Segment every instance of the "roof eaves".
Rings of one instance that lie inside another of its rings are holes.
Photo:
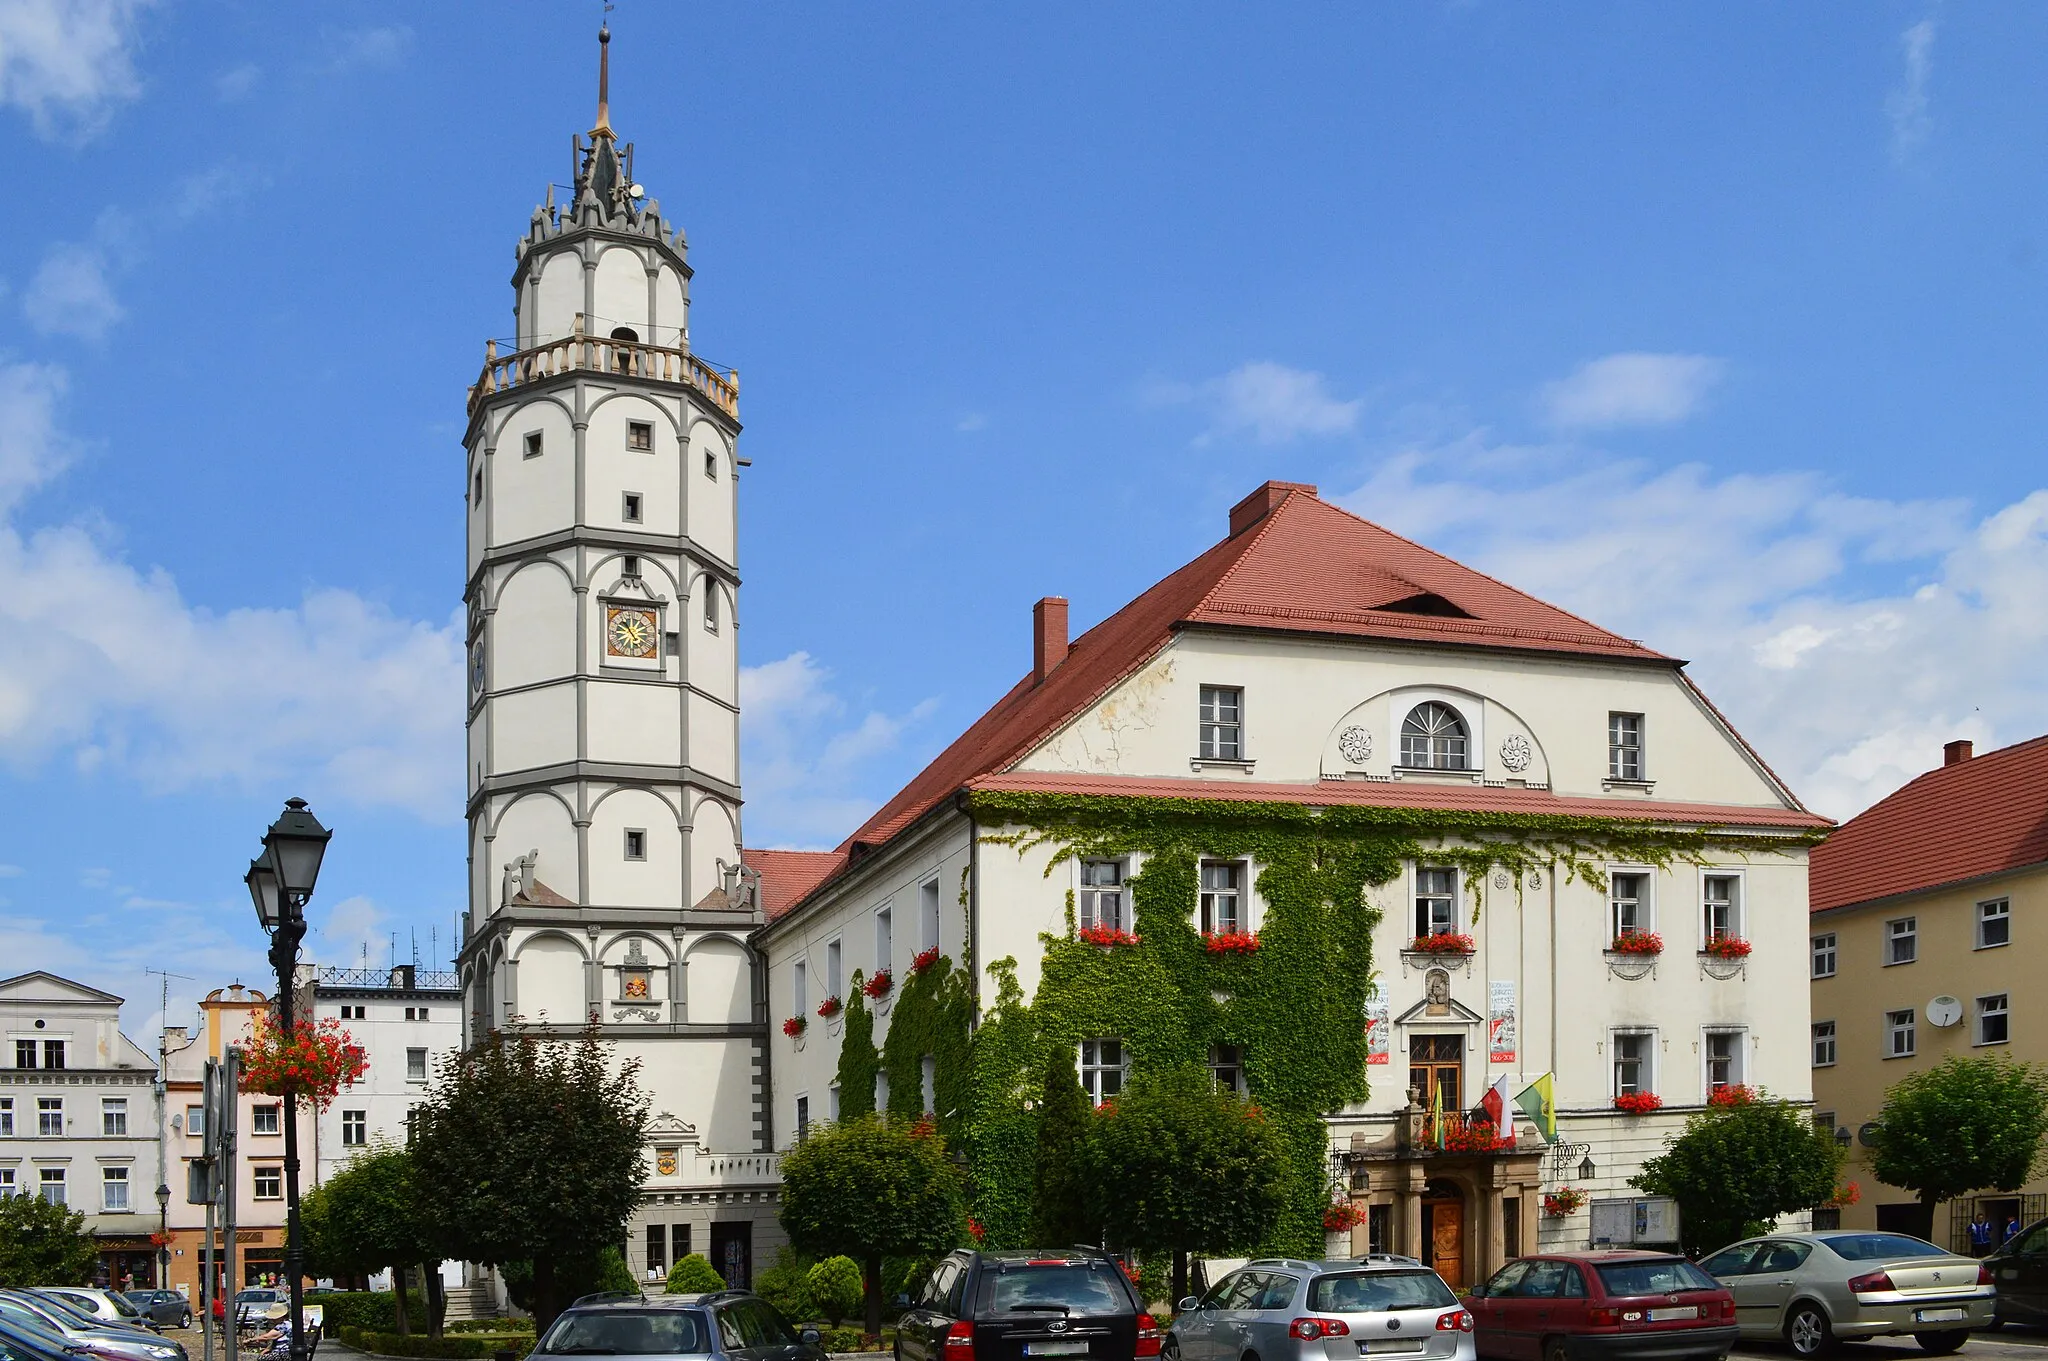
[[[1694,698],[1729,735],[1733,737],[1756,767],[1771,783],[1792,808],[1804,812],[1812,812],[1754,747],[1682,668],[1676,672],[1682,684]]]
[[[1836,916],[1863,909],[1877,907],[1894,907],[1932,893],[1947,891],[2041,870],[2048,865],[2048,859],[2041,859],[1923,885],[1918,885],[1895,893],[1811,908],[1810,917]]]
[[[871,846],[869,850],[858,856],[847,856],[842,863],[789,903],[781,913],[752,933],[755,938],[766,938],[797,918],[826,890],[853,876],[868,865],[878,863],[887,848],[914,834],[940,814],[949,811],[960,811],[965,786],[937,797],[917,816],[876,843],[860,843]]]

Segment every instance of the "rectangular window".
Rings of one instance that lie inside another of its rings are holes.
[[[922,1057],[920,1063],[920,1091],[922,1112],[929,1115],[935,1111],[936,1097],[936,1061],[934,1055],[927,1054]]]
[[[406,1050],[406,1077],[409,1082],[424,1082],[428,1076],[428,1050],[423,1047],[411,1047]]]
[[[1811,1027],[1812,1043],[1812,1062],[1814,1067],[1827,1067],[1835,1065],[1837,1056],[1836,1027],[1834,1021],[1814,1022]],[[1832,1118],[1828,1126],[1832,1130]]]
[[[1837,938],[1833,932],[1814,935],[1811,939],[1811,977],[1816,979],[1834,976],[1837,970]]]
[[[205,1133],[205,1108],[201,1105],[188,1105],[185,1110],[185,1133],[191,1137],[203,1137]]]
[[[66,1041],[47,1039],[42,1042],[43,1068],[57,1070],[66,1068]]]
[[[62,1205],[68,1204],[68,1194],[65,1169],[60,1168],[41,1168],[39,1180],[41,1198],[53,1204]]]
[[[1914,962],[1917,958],[1917,918],[1908,917],[1886,922],[1884,963],[1886,967]]]
[[[483,480],[481,467],[475,472],[473,484],[473,496],[472,501],[473,507],[480,507],[483,497]]]
[[[523,457],[528,458],[535,458],[542,455],[544,444],[543,433],[535,431],[525,434],[523,438]]]
[[[892,909],[885,907],[878,910],[876,916],[876,963],[878,969],[887,970],[893,968],[893,928]]]
[[[940,932],[940,885],[936,878],[920,886],[921,948],[929,950],[938,947]]]
[[[20,1193],[16,1180],[16,1170],[12,1167],[0,1167],[0,1199],[4,1199]]]
[[[642,494],[635,492],[623,492],[622,517],[626,523],[638,523],[642,521],[642,509],[643,499]]]
[[[37,1043],[32,1039],[16,1039],[15,1044],[15,1067],[22,1069],[33,1069],[37,1067]]]
[[[0,1097],[0,1138],[11,1138],[15,1135],[14,1120],[14,1097]]]
[[[1652,1034],[1640,1032],[1630,1033],[1623,1032],[1612,1035],[1614,1090],[1617,1096],[1652,1091],[1652,1057],[1654,1038]]]
[[[629,861],[644,861],[647,857],[647,835],[645,829],[626,829],[624,833],[624,858]]]
[[[1199,692],[1200,715],[1199,750],[1202,759],[1235,761],[1243,759],[1242,726],[1242,692],[1241,688],[1202,686]]]
[[[1610,874],[1611,936],[1617,938],[1648,932],[1651,928],[1647,892],[1648,875],[1640,873],[1619,872]]]
[[[129,1169],[125,1167],[104,1167],[102,1171],[103,1190],[102,1207],[106,1212],[125,1212],[129,1210]]]
[[[1976,948],[1983,949],[2004,946],[2010,943],[2010,900],[2002,898],[1977,904]]]
[[[809,1100],[807,1095],[800,1095],[795,1100],[795,1136],[798,1143],[807,1139],[810,1122],[809,1109]]]
[[[665,1276],[667,1272],[667,1224],[655,1223],[646,1225],[645,1234],[646,1272],[650,1280]]]
[[[1098,927],[1115,930],[1128,930],[1128,923],[1125,911],[1125,864],[1118,860],[1082,861],[1079,868],[1078,925],[1083,929]]]
[[[1609,715],[1609,749],[1610,779],[1620,781],[1644,781],[1643,714],[1614,712]]]
[[[61,1098],[38,1098],[37,1104],[38,1114],[38,1135],[42,1137],[61,1137],[64,1132],[63,1102]]]
[[[1368,1252],[1382,1254],[1391,1252],[1393,1205],[1375,1204],[1367,1207]],[[1519,1209],[1519,1200],[1513,1202]]]
[[[251,1109],[251,1133],[257,1135],[277,1135],[282,1133],[281,1115],[282,1105],[257,1105]]]
[[[836,939],[826,943],[826,969],[825,984],[827,996],[841,997],[843,988],[843,954],[840,941]]]
[[[1121,1041],[1113,1038],[1084,1039],[1080,1044],[1079,1069],[1082,1085],[1092,1104],[1099,1106],[1120,1093],[1124,1078],[1124,1056]]]
[[[1741,936],[1739,879],[1726,875],[1708,875],[1703,880],[1703,918],[1704,940],[1708,942]]]
[[[366,1019],[366,1007],[359,1004],[343,1004],[340,1008],[340,1018],[344,1020],[359,1020]]]
[[[1813,1113],[1812,1119],[1815,1126],[1825,1132],[1832,1134],[1835,1128],[1836,1120],[1836,1113],[1831,1110],[1822,1111],[1818,1110]]]
[[[827,1116],[828,1120],[835,1122],[839,1120],[841,1107],[840,1098],[840,1085],[835,1081],[828,1088],[828,1109]]]
[[[1455,870],[1450,869],[1418,867],[1415,872],[1414,921],[1416,938],[1423,938],[1442,933],[1455,932],[1458,926]]]
[[[704,588],[703,609],[703,625],[706,630],[715,633],[719,631],[719,600],[716,588],[707,581]]]
[[[704,474],[706,478],[715,482],[718,476],[717,458],[715,451],[707,449],[704,454],[703,463]]]
[[[123,1098],[102,1098],[102,1137],[125,1137],[128,1132],[128,1119],[127,1100]]]
[[[622,557],[621,570],[622,578],[631,579],[638,579],[641,575],[639,556],[633,555],[626,555]]]
[[[1999,1045],[2009,1041],[2009,1011],[2007,993],[1976,997],[1976,1045]]]
[[[1886,1012],[1887,1046],[1886,1056],[1892,1058],[1913,1056],[1916,1051],[1915,1014],[1913,1008]]]
[[[650,422],[630,421],[627,427],[627,446],[629,450],[643,452],[651,451],[653,447],[653,427]]]
[[[1246,1090],[1244,1078],[1242,1048],[1236,1045],[1218,1044],[1211,1046],[1209,1054],[1209,1067],[1217,1089],[1242,1094]]]
[[[253,1167],[253,1194],[255,1199],[262,1200],[282,1199],[282,1167],[274,1165]]]
[[[1244,870],[1243,862],[1203,862],[1200,868],[1200,887],[1199,904],[1200,930],[1205,934],[1241,933],[1245,929],[1242,905]]]
[[[361,1147],[367,1144],[367,1111],[359,1110],[343,1110],[341,1121],[341,1141],[344,1147]]]
[[[1743,1034],[1739,1031],[1710,1031],[1705,1036],[1705,1057],[1707,1090],[1711,1092],[1743,1084]]]
[[[807,1017],[809,1009],[807,982],[807,967],[803,961],[796,961],[792,967],[792,991],[794,1014],[800,1017]]]

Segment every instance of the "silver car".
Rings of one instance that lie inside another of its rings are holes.
[[[1433,1270],[1410,1259],[1376,1257],[1312,1262],[1284,1258],[1253,1260],[1222,1279],[1202,1297],[1183,1300],[1162,1347],[1169,1361],[1354,1361],[1365,1355],[1399,1361],[1475,1361],[1473,1317]]]
[[[106,1324],[159,1329],[154,1318],[144,1313],[124,1296],[113,1291],[92,1287],[37,1287],[34,1292],[55,1298]]]
[[[1991,1274],[1980,1263],[1911,1236],[1886,1231],[1836,1230],[1805,1233],[1781,1233],[1736,1243],[1699,1263],[1734,1296],[1738,1329],[1745,1339],[1785,1339],[1798,1357],[1811,1358],[1831,1353],[1839,1340],[1910,1334],[1928,1354],[1945,1355],[1960,1349],[1971,1330],[1992,1327],[1996,1293]]]
[[[0,1291],[0,1318],[61,1335],[69,1344],[101,1358],[120,1358],[124,1361],[189,1361],[184,1347],[174,1340],[160,1337],[144,1329],[118,1325],[103,1325],[51,1299],[26,1291]]]

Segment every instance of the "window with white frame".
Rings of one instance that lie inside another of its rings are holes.
[[[64,1116],[62,1098],[37,1098],[38,1122],[38,1135],[42,1137],[53,1137],[62,1136],[64,1132]]]
[[[809,1099],[807,1095],[800,1095],[795,1098],[794,1128],[796,1141],[801,1142],[807,1138],[810,1124]]]
[[[129,1194],[129,1169],[124,1166],[108,1166],[102,1168],[102,1209],[108,1212],[125,1212],[130,1209]]]
[[[1646,1031],[1618,1031],[1611,1035],[1614,1095],[1623,1096],[1655,1091],[1653,1067],[1655,1035]]]
[[[1818,933],[1811,937],[1810,976],[1816,979],[1835,976],[1837,969],[1837,939],[1834,932]]]
[[[202,1137],[205,1133],[205,1107],[201,1105],[188,1105],[185,1110],[185,1132],[188,1137]]]
[[[0,1138],[11,1138],[15,1135],[14,1116],[14,1097],[0,1097]]]
[[[1204,934],[1231,934],[1245,931],[1244,894],[1245,868],[1241,861],[1203,861],[1200,867],[1199,928]]]
[[[828,1086],[827,1119],[835,1122],[839,1120],[841,1108],[841,1090],[839,1082],[835,1081]]]
[[[827,943],[825,953],[825,983],[826,995],[830,997],[838,997],[842,995],[843,983],[843,954],[841,942],[836,938]]]
[[[1813,1022],[1811,1027],[1812,1063],[1814,1067],[1831,1067],[1837,1062],[1837,1042],[1835,1021]]]
[[[1414,935],[1419,939],[1443,933],[1456,932],[1458,925],[1455,869],[1419,866],[1415,871],[1414,902]]]
[[[1120,1093],[1125,1077],[1125,1057],[1121,1040],[1113,1037],[1082,1040],[1079,1047],[1079,1072],[1082,1085],[1092,1104],[1099,1106]]]
[[[39,1187],[41,1198],[50,1203],[58,1205],[68,1205],[68,1191],[65,1168],[40,1168]]]
[[[1469,769],[1469,730],[1462,716],[1447,704],[1431,701],[1416,706],[1402,722],[1400,740],[1400,765],[1410,768],[1460,770]]]
[[[281,1114],[281,1105],[268,1104],[251,1107],[251,1133],[257,1135],[277,1135],[282,1133]]]
[[[424,1082],[428,1075],[428,1050],[423,1047],[413,1047],[406,1050],[406,1077],[409,1082]]]
[[[282,1199],[282,1167],[277,1165],[258,1165],[253,1168],[253,1197],[258,1200]]]
[[[1888,921],[1885,926],[1885,951],[1883,963],[1887,967],[1915,962],[1917,958],[1917,917],[1906,917]]]
[[[1217,1044],[1210,1047],[1208,1065],[1216,1086],[1220,1090],[1241,1094],[1246,1092],[1242,1046],[1227,1044]]]
[[[126,1098],[102,1098],[102,1137],[125,1137],[128,1132],[128,1104]]]
[[[791,974],[793,1007],[794,1014],[800,1017],[807,1015],[809,1008],[807,980],[807,967],[804,961],[793,962]]]
[[[1078,925],[1084,929],[1097,927],[1114,930],[1129,930],[1126,908],[1125,862],[1121,860],[1088,860],[1081,862],[1078,907]]]
[[[1704,1034],[1704,1051],[1706,1086],[1710,1093],[1727,1087],[1744,1085],[1744,1033],[1739,1030],[1714,1030]]]
[[[0,1167],[0,1199],[4,1199],[20,1193],[16,1178],[16,1169],[12,1167]]]
[[[1915,1011],[1911,1008],[1886,1012],[1886,1058],[1912,1057],[1916,1051]]]
[[[1719,940],[1741,937],[1741,880],[1737,875],[1705,875],[1702,884],[1703,908],[1703,940],[1709,944]]]
[[[67,1042],[60,1039],[47,1039],[42,1042],[43,1060],[43,1067],[47,1069],[65,1069]]]
[[[703,603],[703,625],[706,630],[715,633],[719,631],[719,601],[717,589],[707,580],[705,584]]]
[[[2009,1042],[2009,1015],[2008,994],[2001,993],[1976,997],[1975,1040],[1976,1045],[2000,1045]]]
[[[367,1111],[359,1109],[347,1109],[342,1112],[341,1121],[341,1142],[344,1147],[361,1147],[367,1144]]]
[[[1236,687],[1201,686],[1199,693],[1200,720],[1199,729],[1199,750],[1202,760],[1243,760],[1243,690]]]
[[[1649,877],[1645,872],[1612,872],[1609,877],[1610,891],[1611,938],[1617,938],[1651,932],[1649,890]]]
[[[891,908],[884,906],[876,912],[876,964],[878,970],[890,970],[893,966],[893,925]]]
[[[2004,946],[2010,943],[2010,904],[2008,899],[2002,898],[1977,904],[1976,939],[1976,949],[1984,949]]]
[[[940,882],[935,878],[920,885],[920,913],[921,949],[931,949],[939,946],[940,926]]]
[[[1609,760],[1611,781],[1644,781],[1643,714],[1611,712],[1609,723]]]

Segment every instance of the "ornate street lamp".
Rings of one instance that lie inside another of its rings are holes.
[[[303,908],[312,895],[331,832],[318,822],[303,799],[292,798],[264,836],[264,854],[252,862],[244,878],[262,927],[273,937],[269,957],[277,976],[280,1037],[288,1041],[295,1035],[296,966],[299,948],[307,927]],[[287,1212],[285,1268],[289,1291],[290,1361],[307,1361],[303,1317],[303,1250],[299,1202],[299,1171],[296,1093],[289,1085],[283,1094],[284,1171]]]
[[[158,1289],[168,1289],[168,1271],[170,1259],[169,1239],[167,1223],[167,1208],[172,1194],[168,1184],[160,1184],[155,1193],[160,1213],[159,1244],[157,1254],[157,1273],[154,1287]]]
[[[1596,1167],[1590,1156],[1583,1158],[1578,1168],[1580,1179],[1588,1182],[1594,1179],[1596,1175]]]

